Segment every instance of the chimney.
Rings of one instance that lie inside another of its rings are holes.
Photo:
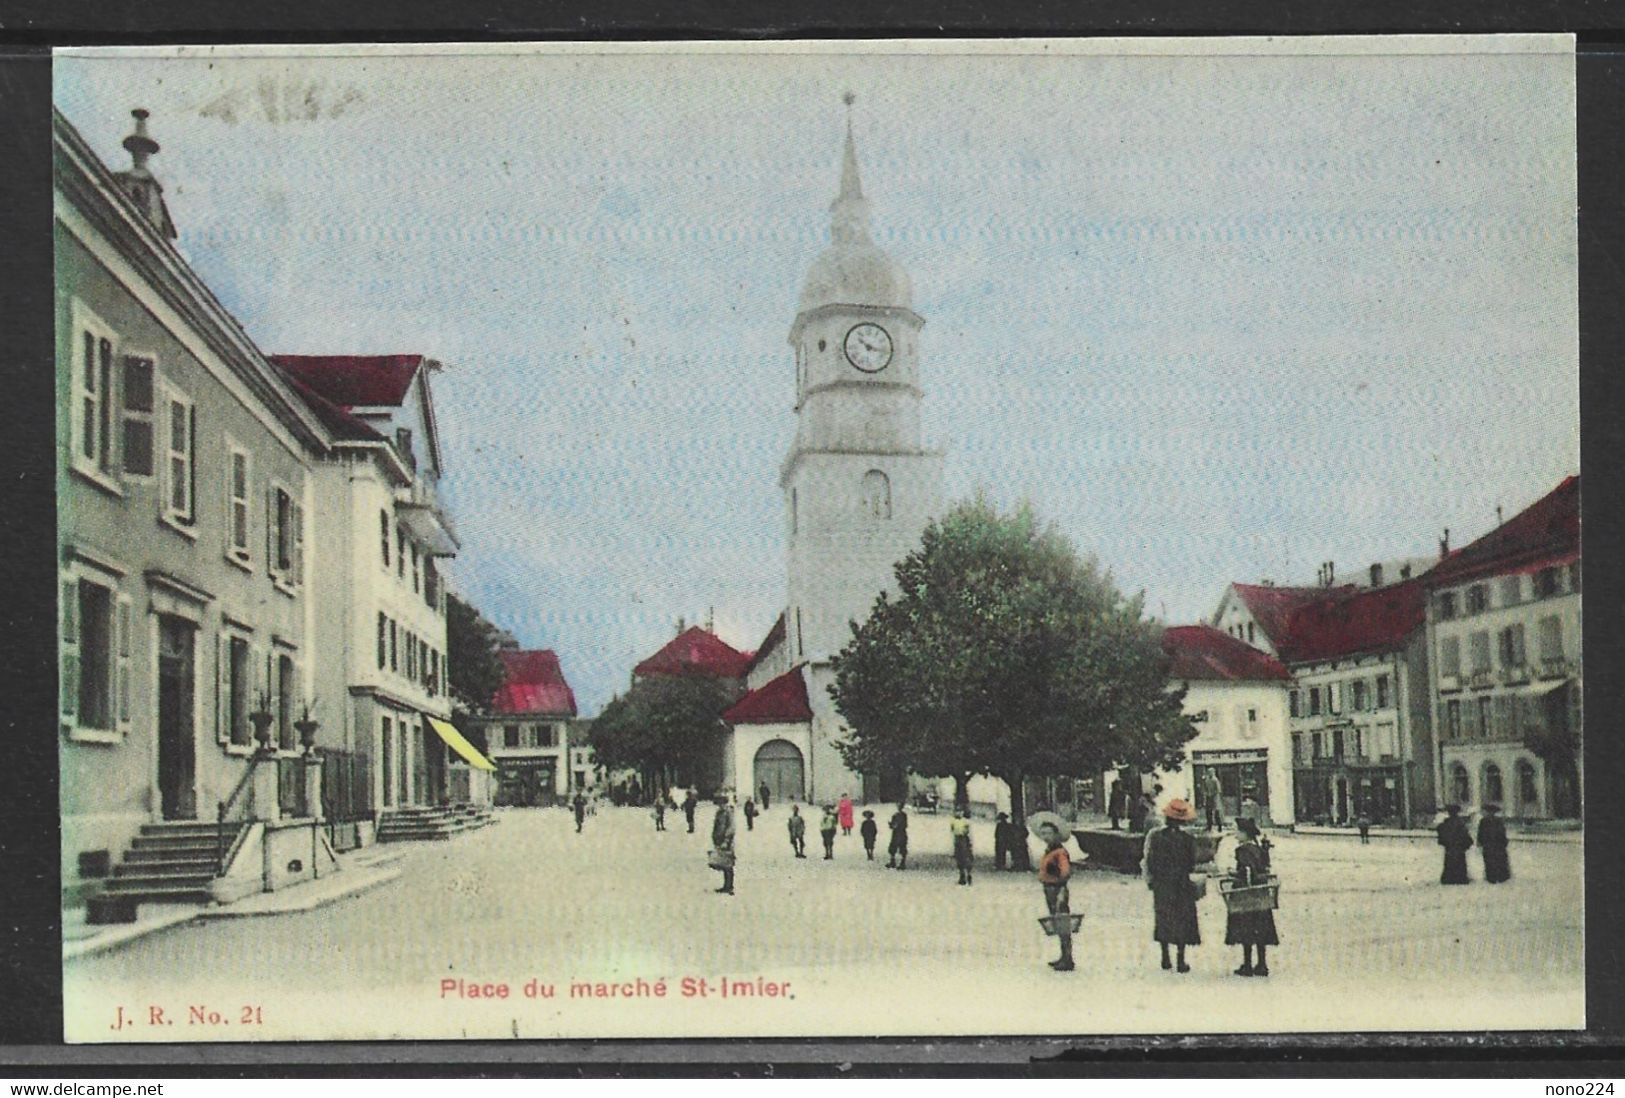
[[[159,144],[148,134],[146,122],[150,112],[140,107],[131,111],[134,121],[134,131],[122,141],[122,146],[131,155],[132,167],[128,170],[114,175],[125,192],[151,224],[166,238],[174,239],[177,234],[162,196],[162,187],[147,166],[148,159],[160,150]]]
[[[685,631],[686,625],[685,619],[682,615],[677,619],[676,628],[677,634],[680,635]]]
[[[1373,563],[1370,567],[1370,586],[1374,588],[1382,586],[1383,582],[1383,565],[1380,563]]]
[[[1410,579],[1412,574],[1412,567],[1410,563],[1404,563],[1400,569],[1400,578],[1402,581]]]
[[[1441,560],[1448,557],[1450,551],[1449,546],[1449,529],[1445,528],[1439,544],[1440,548],[1439,552]]]
[[[1503,510],[1502,506],[1498,504],[1496,507],[1496,513],[1497,517],[1496,524],[1499,528],[1503,523]]]

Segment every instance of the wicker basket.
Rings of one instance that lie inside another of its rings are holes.
[[[1067,927],[1066,933],[1070,935],[1078,933],[1084,917],[1082,913],[1063,914],[1042,916],[1038,920],[1047,936],[1059,936],[1063,925]],[[1065,925],[1059,920],[1066,920]]]
[[[1278,908],[1280,883],[1278,878],[1271,876],[1261,884],[1243,885],[1229,879],[1220,882],[1220,890],[1230,914],[1237,914],[1274,910]]]

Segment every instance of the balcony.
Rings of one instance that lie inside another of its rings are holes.
[[[1513,665],[1503,667],[1501,673],[1502,682],[1508,685],[1519,685],[1526,684],[1530,681],[1531,673],[1528,665]]]
[[[454,556],[460,548],[459,540],[449,518],[438,506],[436,490],[431,482],[419,476],[409,488],[399,491],[396,496],[396,511],[403,525],[435,556]]]
[[[1541,681],[1562,680],[1576,673],[1569,661],[1561,657],[1556,657],[1543,660],[1538,669],[1538,675]]]
[[[1472,671],[1469,679],[1469,686],[1475,690],[1482,690],[1491,688],[1495,683],[1493,671],[1486,669]]]
[[[1463,687],[1462,678],[1458,673],[1448,675],[1441,675],[1439,681],[1439,692],[1444,693],[1452,693],[1459,692]]]

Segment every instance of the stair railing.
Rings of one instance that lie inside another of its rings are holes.
[[[253,784],[252,780],[258,766],[266,756],[256,753],[249,760],[249,764],[228,799],[218,802],[216,845],[216,876],[224,875],[228,860],[236,845],[235,838],[230,849],[226,843],[226,829],[229,817],[236,810],[238,801],[247,793],[243,821],[246,822],[248,812],[252,811],[254,803]],[[241,835],[242,827],[237,828],[237,838]]]

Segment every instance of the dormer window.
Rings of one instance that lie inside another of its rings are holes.
[[[412,432],[410,428],[401,427],[396,429],[396,449],[402,461],[415,472],[416,468],[415,455],[412,444]]]

